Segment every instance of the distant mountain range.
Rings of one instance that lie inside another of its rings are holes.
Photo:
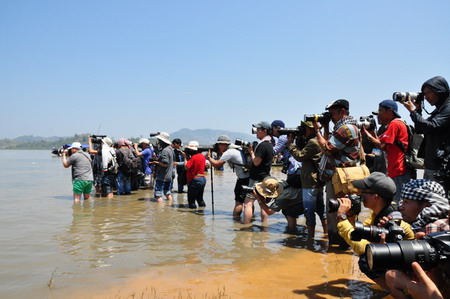
[[[21,136],[13,139],[0,139],[0,149],[17,149],[50,150],[54,147],[58,148],[64,144],[70,144],[76,141],[87,144],[90,134],[76,134],[71,137],[59,137],[55,136],[49,137],[42,137],[30,135]],[[182,140],[183,144],[187,144],[188,142],[193,140],[197,141],[202,145],[214,144],[220,135],[228,135],[233,143],[238,138],[247,141],[255,141],[257,136],[248,134],[221,130],[203,129],[191,130],[185,128],[170,134],[170,140],[177,138]],[[135,142],[139,141],[139,137],[128,138],[130,141]]]

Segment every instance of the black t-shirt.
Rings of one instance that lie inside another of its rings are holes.
[[[259,144],[256,148],[254,154],[255,152],[255,157],[261,157],[263,162],[258,166],[253,165],[250,169],[250,179],[258,181],[262,181],[265,177],[269,176],[274,154],[273,151],[273,145],[269,141],[264,141]]]

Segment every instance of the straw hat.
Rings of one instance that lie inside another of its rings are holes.
[[[283,190],[283,186],[279,183],[277,179],[273,177],[267,177],[261,182],[256,184],[255,187],[258,193],[261,195],[266,198],[275,198],[279,196],[282,192]]]

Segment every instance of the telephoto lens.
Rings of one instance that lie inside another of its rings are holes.
[[[426,235],[423,240],[405,241],[401,241],[393,243],[383,244],[368,244],[366,247],[366,252],[369,268],[373,271],[378,271],[394,269],[407,271],[411,269],[411,263],[415,261],[419,263],[425,271],[438,266],[448,273],[450,268],[450,231],[443,231]]]

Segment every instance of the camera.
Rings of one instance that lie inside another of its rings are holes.
[[[237,138],[234,143],[235,145],[240,146],[243,148],[246,148],[253,147],[253,149],[255,148],[258,143],[257,141],[251,142],[247,141],[243,141],[243,140]]]
[[[411,263],[415,261],[419,263],[425,271],[437,266],[443,270],[446,275],[450,275],[450,231],[445,231],[426,235],[423,240],[402,241],[386,244],[368,244],[366,247],[366,253],[369,267],[372,271],[391,270],[389,269],[410,271]]]
[[[394,92],[393,95],[393,100],[396,101],[397,101],[402,103],[408,100],[409,97],[413,103],[420,103],[424,100],[424,96],[422,92]]]
[[[108,136],[106,135],[91,135],[90,137],[92,141],[93,144],[102,144],[102,139]]]
[[[355,215],[360,213],[361,211],[361,205],[362,199],[360,195],[353,194],[349,194],[349,198],[351,202],[351,207],[350,211],[352,211]],[[329,201],[328,212],[331,213],[336,213],[341,205],[337,199],[330,199]]]
[[[329,112],[325,112],[321,114],[305,114],[304,117],[304,121],[312,121],[316,120],[320,123],[326,123],[330,122],[331,118],[331,114]]]
[[[370,116],[364,116],[360,117],[359,122],[356,123],[356,126],[360,129],[362,129],[364,126],[367,130],[371,131],[375,130],[377,125],[375,119],[373,115],[368,115]]]
[[[279,134],[282,135],[292,135],[301,136],[305,135],[305,128],[302,126],[296,126],[298,127],[290,128],[280,128],[278,131]]]
[[[447,193],[449,191],[450,187],[450,145],[444,145],[440,147],[439,147],[437,151],[437,157],[440,162],[440,168],[435,172],[434,176],[437,182],[438,182],[443,186]]]
[[[159,135],[160,133],[161,132],[158,132],[154,133],[150,133],[149,136],[151,137],[155,137]]]
[[[386,242],[391,243],[399,241],[402,241],[404,236],[405,236],[405,232],[403,228],[397,224],[396,220],[389,220],[384,227],[372,226],[374,225],[367,226],[363,226],[362,222],[356,221],[354,230],[351,234],[351,240],[356,241],[360,241],[363,239],[373,242],[377,243],[381,241],[381,234],[384,232],[386,236]]]

